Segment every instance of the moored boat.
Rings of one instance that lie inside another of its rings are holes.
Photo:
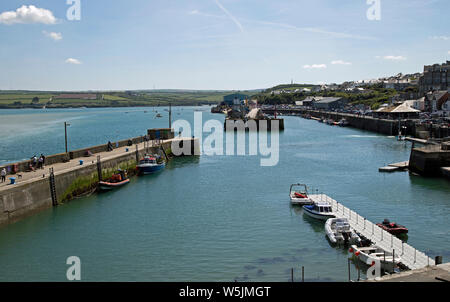
[[[347,218],[331,218],[326,221],[325,226],[325,230],[328,238],[332,244],[358,244],[361,240],[354,230],[350,225]]]
[[[338,124],[339,126],[344,127],[348,126],[349,124],[349,122],[344,118],[342,119],[338,122]]]
[[[304,213],[314,218],[322,220],[327,220],[331,218],[335,218],[336,217],[332,209],[331,205],[327,202],[319,202],[311,205],[304,205],[303,207]]]
[[[393,272],[396,266],[400,263],[401,259],[399,256],[395,255],[391,252],[385,251],[376,245],[372,245],[367,247],[359,247],[355,245],[352,245],[349,251],[354,254],[355,257],[362,262],[370,266],[374,265],[378,260],[380,263],[381,269],[387,272]]]
[[[102,181],[99,182],[99,186],[100,190],[111,190],[120,187],[129,183],[130,181],[127,175],[127,171],[125,171],[119,170],[117,174],[112,175],[109,179]]]
[[[395,222],[391,223],[388,219],[383,219],[385,220],[382,223],[378,223],[377,226],[390,233],[390,234],[397,235],[407,234],[408,233],[408,229],[404,226],[396,223]]]
[[[296,205],[308,205],[313,204],[313,200],[309,198],[307,187],[305,184],[292,184],[290,188],[290,196],[291,204]]]
[[[164,162],[160,163],[158,163],[156,157],[147,155],[145,157],[140,160],[138,165],[137,166],[137,167],[139,174],[151,174],[159,171],[165,168],[165,164]]]

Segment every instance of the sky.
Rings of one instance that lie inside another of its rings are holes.
[[[344,81],[370,79],[402,73],[423,72],[423,66],[450,60],[450,0],[207,0],[1,0],[0,8],[0,89],[45,90],[113,90],[166,89],[233,90],[260,89],[288,83],[340,83]]]

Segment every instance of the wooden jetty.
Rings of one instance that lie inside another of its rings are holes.
[[[347,218],[351,226],[357,232],[370,240],[385,251],[393,252],[397,255],[401,257],[401,263],[411,270],[423,268],[431,265],[435,265],[435,261],[423,253],[399,239],[395,236],[385,231],[367,219],[328,196],[324,194],[314,194],[309,197],[315,202],[328,202],[331,206],[337,218]]]

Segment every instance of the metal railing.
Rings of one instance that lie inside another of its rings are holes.
[[[393,252],[401,258],[401,263],[411,269],[417,269],[432,265],[435,265],[435,261],[422,252],[416,249],[410,245],[404,242],[395,236],[384,230],[360,215],[356,212],[346,207],[342,204],[324,194],[320,194],[311,196],[313,200],[321,201],[325,201],[331,204],[333,210],[338,218],[347,218],[352,228],[359,233],[370,240],[385,251]]]

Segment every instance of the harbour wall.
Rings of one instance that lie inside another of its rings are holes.
[[[444,144],[440,145],[432,145],[426,146],[419,148],[412,148],[409,163],[409,170],[425,176],[447,176],[446,170],[441,169],[444,167],[450,167],[450,150],[443,149]]]
[[[106,143],[104,144],[98,145],[80,149],[71,151],[67,153],[62,153],[51,155],[46,156],[45,161],[45,165],[49,165],[66,162],[73,159],[84,157],[89,150],[93,154],[104,152],[108,151],[108,144]],[[8,164],[0,166],[0,170],[4,168],[8,171],[8,174],[13,174],[14,169],[16,166],[17,172],[15,173],[25,172],[29,170],[29,166],[31,159],[15,163]],[[136,137],[115,142],[112,142],[113,147],[117,148],[123,147],[128,145],[130,141],[134,144],[142,143],[146,137],[142,136],[140,137]],[[35,155],[40,157],[40,152]]]
[[[55,206],[52,194],[50,177],[45,177],[41,178],[34,178],[17,183],[0,189],[0,226],[10,224],[48,208]],[[88,192],[94,191],[97,187],[99,179],[97,161],[91,158],[85,158],[86,162],[82,165],[68,168],[54,173],[54,185],[57,203],[62,204]],[[119,168],[133,170],[136,166],[136,160],[147,152],[155,154],[160,152],[161,148],[157,147],[140,148],[136,151],[134,145],[129,151],[113,156],[103,153],[100,161],[103,178],[108,177]],[[194,138],[181,138],[177,139],[179,144],[191,144],[191,153],[186,155],[194,155],[199,149],[199,140]],[[168,141],[162,142],[162,146],[166,152],[172,148],[172,140]],[[95,148],[85,148],[89,150],[95,150]]]
[[[277,109],[277,113],[288,114],[294,114],[309,115],[316,118],[320,118],[333,119],[335,122],[345,118],[348,122],[350,126],[358,129],[365,130],[392,136],[398,135],[400,124],[398,120],[376,118],[362,115],[313,110],[307,109]],[[450,136],[450,128],[437,125],[427,125],[419,124],[417,120],[405,119],[401,119],[401,127],[406,126],[406,135],[424,139],[432,138],[444,138]],[[274,114],[274,109],[265,109],[263,113]]]

